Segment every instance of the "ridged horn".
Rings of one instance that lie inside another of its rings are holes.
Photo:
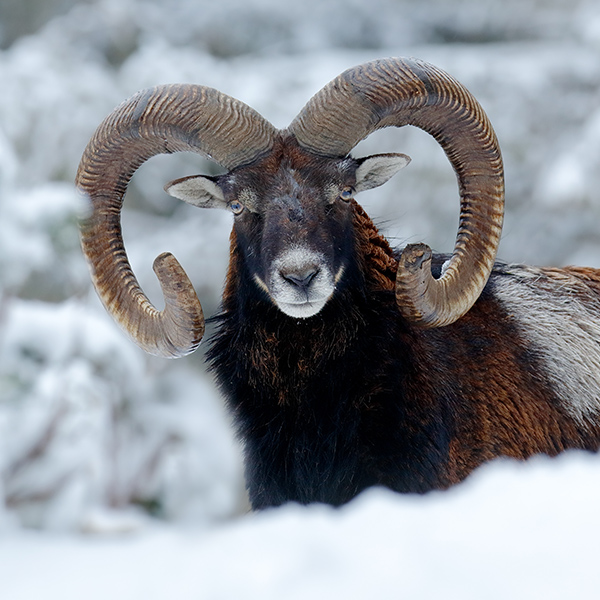
[[[154,268],[161,285],[165,301],[164,311],[157,310],[141,289],[130,266],[124,247],[120,222],[120,213],[126,188],[133,174],[141,164],[156,154],[184,151],[193,151],[206,156],[228,169],[252,162],[272,149],[276,133],[274,127],[248,106],[211,88],[193,85],[166,85],[142,91],[120,105],[101,123],[83,153],[76,179],[77,186],[90,200],[89,212],[81,222],[81,238],[83,250],[90,267],[93,282],[102,301],[111,315],[142,349],[152,354],[167,357],[180,357],[196,349],[204,333],[204,319],[201,305],[192,285],[180,264],[170,253],[161,254],[155,261]]]
[[[303,147],[317,154],[335,157],[345,157],[356,144],[377,129],[393,126],[413,125],[431,134],[443,148],[457,175],[460,194],[460,223],[453,254],[441,277],[436,280],[431,273],[431,249],[424,244],[408,245],[400,258],[396,281],[396,297],[399,309],[406,318],[423,326],[434,327],[451,324],[465,314],[478,298],[488,279],[495,259],[501,233],[504,208],[504,182],[502,158],[494,131],[482,108],[466,88],[440,69],[416,59],[391,58],[368,63],[347,70],[327,85],[311,99],[291,124],[289,130]]]

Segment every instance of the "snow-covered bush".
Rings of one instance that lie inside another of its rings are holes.
[[[175,365],[164,374],[121,335],[106,317],[77,300],[55,303],[22,300],[9,302],[5,310],[6,322],[0,347],[0,388],[3,394],[0,409],[0,471],[5,504],[25,525],[55,528],[95,528],[95,515],[109,509],[124,510],[136,505],[164,518],[193,518],[200,520],[223,518],[241,507],[234,483],[239,480],[237,454],[228,434],[222,411],[203,378]]]

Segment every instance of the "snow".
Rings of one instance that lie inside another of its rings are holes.
[[[287,506],[258,515],[246,515],[240,450],[220,398],[202,364],[202,353],[173,362],[143,355],[113,323],[94,294],[78,240],[76,219],[83,208],[72,184],[83,148],[97,125],[113,107],[140,88],[168,82],[193,82],[213,86],[248,103],[279,127],[285,127],[314,92],[347,67],[381,56],[412,55],[438,64],[468,86],[483,105],[497,131],[506,165],[507,217],[499,257],[513,262],[600,265],[600,7],[596,0],[525,0],[448,2],[443,0],[306,1],[292,5],[274,0],[177,0],[167,3],[157,0],[8,0],[0,6],[0,448],[0,599],[50,598],[298,598],[303,597],[586,598],[598,594],[598,457],[574,452],[557,459],[538,458],[525,464],[502,461],[488,465],[452,491],[411,498],[372,489],[344,508]],[[216,313],[226,268],[231,217],[225,211],[203,211],[175,201],[161,191],[165,182],[188,174],[217,172],[214,165],[191,154],[153,158],[137,172],[126,200],[123,221],[128,256],[144,290],[160,305],[160,291],[151,267],[154,257],[167,249],[179,258],[195,285],[207,315]],[[413,162],[383,188],[362,195],[361,202],[393,242],[426,242],[442,252],[453,246],[458,210],[455,178],[442,151],[422,131],[380,131],[358,145],[356,156],[389,151],[409,153]]]
[[[600,581],[597,533],[600,521],[597,508],[600,497],[600,463],[597,458],[572,454],[556,459],[539,458],[521,466],[504,460],[484,467],[472,479],[448,492],[407,498],[381,489],[369,490],[341,510],[319,505],[307,507],[288,505],[205,530],[155,525],[134,534],[106,537],[47,536],[31,533],[9,535],[0,541],[0,562],[3,566],[2,597],[12,600],[37,599],[42,589],[46,598],[68,600],[117,598],[155,600],[167,598],[212,600],[235,598],[260,599],[399,598],[423,599],[438,598],[472,600],[595,598]]]

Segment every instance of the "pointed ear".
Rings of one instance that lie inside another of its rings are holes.
[[[227,204],[221,189],[213,179],[205,176],[198,175],[177,179],[165,185],[164,189],[170,195],[184,201],[189,204],[202,208],[227,208]]]
[[[407,155],[396,153],[383,154],[373,155],[359,160],[359,166],[356,172],[356,178],[355,191],[356,193],[377,187],[385,183],[402,168],[409,164],[411,159]]]

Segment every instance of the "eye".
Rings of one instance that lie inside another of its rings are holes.
[[[353,188],[349,187],[345,187],[340,193],[339,196],[342,200],[346,202],[350,201],[353,197]]]
[[[235,200],[230,203],[229,207],[232,212],[236,215],[239,215],[244,209],[244,205],[240,202]]]

